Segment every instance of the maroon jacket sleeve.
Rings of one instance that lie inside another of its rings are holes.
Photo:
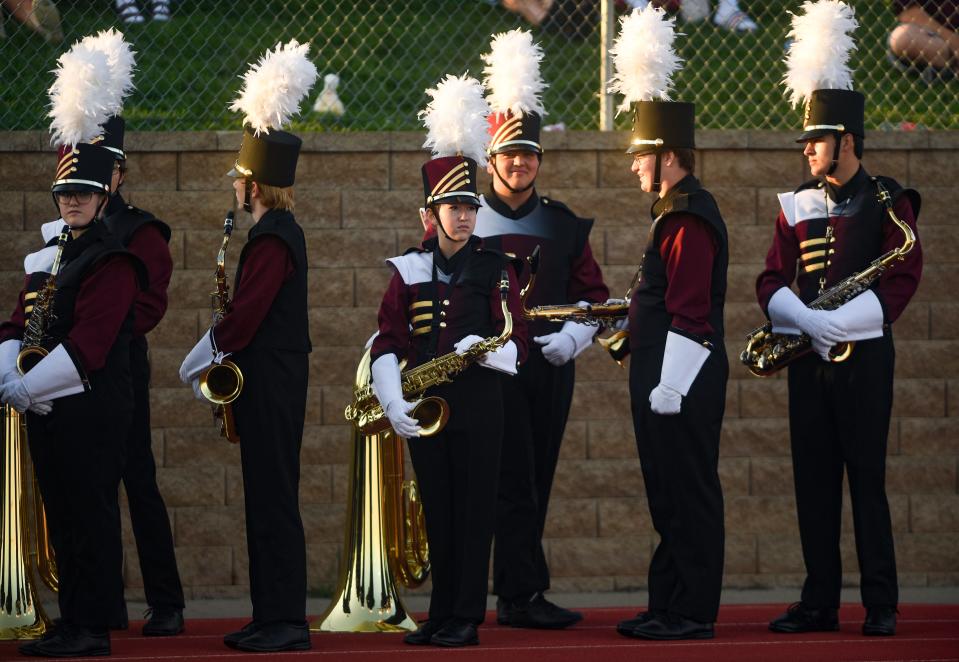
[[[690,214],[676,214],[666,219],[664,227],[658,232],[660,254],[666,265],[667,287],[665,298],[666,310],[673,316],[672,326],[696,336],[706,336],[714,331],[708,321],[711,309],[711,274],[717,247],[712,231],[702,220]]]
[[[129,251],[141,259],[146,266],[149,278],[148,288],[138,294],[135,305],[134,335],[142,336],[147,334],[160,322],[167,308],[167,290],[172,273],[173,263],[168,244],[155,224],[149,223],[138,229],[127,247]]]
[[[590,303],[600,303],[609,300],[609,290],[604,282],[601,270],[592,253],[588,240],[584,246],[583,250],[573,263],[567,291],[568,301],[574,303],[580,301],[586,301]]]
[[[12,339],[22,339],[25,327],[24,297],[29,280],[29,276],[25,276],[24,287],[18,297],[17,303],[8,321],[3,322],[0,326],[0,342]]]
[[[526,360],[528,348],[527,329],[526,321],[522,313],[522,307],[519,294],[520,289],[516,272],[511,263],[506,267],[509,277],[510,288],[507,298],[507,306],[511,314],[513,327],[510,338],[515,344],[517,348],[517,362],[522,364]],[[497,283],[490,295],[490,304],[492,317],[494,324],[494,331],[497,335],[502,332],[505,322],[503,315],[499,288]]]
[[[247,248],[241,278],[236,287],[235,295],[225,316],[213,329],[213,335],[218,349],[223,352],[236,352],[249,345],[267,314],[282,284],[296,272],[290,252],[283,240],[274,235],[264,235],[255,239]]]
[[[371,359],[374,361],[381,356],[391,353],[396,355],[398,361],[406,358],[411,338],[408,313],[409,299],[409,289],[398,272],[394,272],[382,300],[378,314],[378,323],[379,333],[373,343],[371,350]]]
[[[103,368],[108,354],[115,342],[121,327],[137,295],[138,287],[135,269],[128,257],[118,255],[102,260],[81,283],[75,304],[73,325],[64,342],[87,373]]]
[[[773,241],[766,256],[765,269],[757,278],[756,291],[759,304],[763,311],[767,315],[768,302],[775,292],[784,287],[790,287],[795,279],[798,259],[800,254],[799,243],[794,230],[788,223],[781,209],[775,222],[775,231]]]
[[[898,218],[910,226],[916,236],[916,242],[902,262],[897,262],[880,277],[876,293],[883,308],[885,323],[892,323],[900,316],[918,287],[923,265],[921,247],[915,217],[910,201],[906,195],[902,195],[894,206],[894,211]],[[904,240],[903,233],[888,217],[883,224],[883,238],[882,255],[901,246]]]

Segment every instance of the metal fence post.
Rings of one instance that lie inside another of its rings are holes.
[[[614,0],[601,0],[600,40],[601,44],[600,61],[600,107],[599,128],[603,131],[612,131],[614,127],[614,111],[615,103],[614,96],[606,90],[612,73],[612,59],[609,51],[612,46],[615,35],[615,15]]]

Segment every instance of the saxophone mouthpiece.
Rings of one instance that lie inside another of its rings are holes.
[[[540,245],[537,245],[527,259],[529,266],[531,275],[535,275],[538,269],[540,249]]]
[[[231,235],[234,227],[235,211],[232,209],[227,212],[226,217],[224,223],[224,234]]]
[[[509,278],[507,269],[501,270],[500,293],[503,300],[507,298],[509,290]]]

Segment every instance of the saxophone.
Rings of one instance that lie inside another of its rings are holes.
[[[620,302],[587,304],[583,306],[567,304],[544,305],[531,308],[526,308],[526,301],[534,285],[538,268],[540,247],[536,246],[531,255],[527,257],[530,271],[530,279],[520,293],[524,318],[530,321],[545,320],[552,322],[564,322],[569,321],[590,326],[608,326],[624,318],[628,315],[630,297],[637,278],[630,286],[624,299]]]
[[[429,387],[448,382],[488,352],[497,350],[504,346],[512,334],[513,324],[507,301],[509,289],[508,273],[503,269],[499,287],[505,327],[499,336],[487,338],[472,345],[462,355],[451,352],[409,370],[403,371],[401,377],[403,399],[421,396]],[[391,428],[383,406],[373,393],[372,384],[354,388],[353,401],[345,408],[344,417],[365,434],[375,434]],[[420,423],[422,428],[421,437],[434,436],[445,427],[449,416],[449,406],[442,397],[431,396],[421,400],[409,414]]]
[[[231,404],[241,393],[243,385],[243,374],[233,361],[223,360],[211,364],[199,377],[199,388],[204,397],[211,402],[214,420],[222,436],[232,443],[238,443],[240,439],[235,425]],[[225,271],[226,250],[234,228],[234,212],[232,208],[227,214],[224,223],[223,238],[217,257],[215,276],[216,290],[211,293],[212,313],[212,323],[214,327],[226,314],[229,304],[229,288]]]
[[[64,249],[69,237],[69,227],[65,225],[58,239],[56,255],[50,273],[43,286],[36,294],[32,309],[28,311],[30,316],[25,327],[21,345],[21,350],[17,357],[16,366],[21,375],[25,374],[47,355],[48,351],[44,346],[46,329],[56,319],[52,307],[57,287],[57,278]]]
[[[809,304],[809,308],[817,310],[834,310],[862,293],[887,270],[904,259],[914,246],[916,238],[912,229],[895,214],[889,192],[880,181],[874,180],[878,189],[877,197],[891,220],[903,232],[904,240],[901,246],[886,253],[875,260],[865,269],[848,277],[824,292]],[[807,335],[773,333],[771,321],[747,334],[745,348],[739,358],[752,374],[761,377],[769,376],[812,350],[811,341]],[[854,342],[837,344],[829,354],[831,362],[842,362],[852,354]]]

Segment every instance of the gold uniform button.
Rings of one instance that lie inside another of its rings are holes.
[[[449,306],[450,302],[447,298],[442,301],[442,305],[445,306]]]
[[[438,325],[442,328],[446,328],[447,324],[444,322],[442,322]]]
[[[445,311],[441,311],[440,314],[441,317],[445,317],[446,316],[446,312]]]

